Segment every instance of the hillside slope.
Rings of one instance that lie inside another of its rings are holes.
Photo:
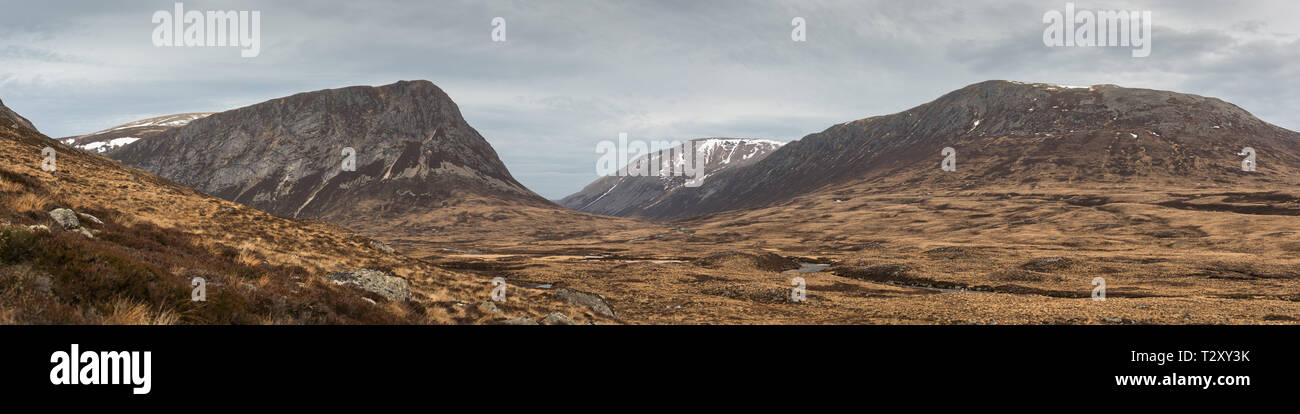
[[[490,298],[489,279],[441,269],[336,226],[316,221],[282,218],[244,206],[205,195],[171,181],[71,147],[28,128],[14,128],[11,123],[0,123],[0,323],[155,324],[296,324],[491,323],[515,316],[537,319],[554,311],[564,312],[578,322],[606,320],[562,302],[546,292],[521,287],[511,290],[510,303],[498,306],[499,314],[472,306]],[[409,286],[409,300],[391,299],[371,291],[333,283],[331,275],[360,269],[388,271]],[[206,279],[206,302],[191,301],[194,277]],[[69,227],[54,218],[61,207],[77,212],[79,223]],[[56,149],[55,172],[43,171],[43,148]]]
[[[737,209],[763,207],[829,187],[859,183],[878,189],[969,189],[993,185],[1069,186],[1130,184],[1196,186],[1233,184],[1242,182],[1277,183],[1296,182],[1300,168],[1300,134],[1264,122],[1236,106],[1217,99],[1178,93],[1104,85],[1078,87],[999,81],[988,81],[962,88],[936,100],[899,113],[842,123],[788,144],[754,165],[722,172],[694,191],[679,191],[644,214],[657,219],[681,218]],[[940,171],[941,150],[947,146],[956,149],[957,172]],[[1257,151],[1257,172],[1243,172],[1239,153],[1248,146]]]

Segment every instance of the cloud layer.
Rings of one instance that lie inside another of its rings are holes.
[[[1108,83],[1222,97],[1281,127],[1300,130],[1300,37],[1291,18],[1300,14],[1300,3],[1285,0],[1236,3],[1212,1],[1076,1],[1078,10],[1152,10],[1155,30],[1151,57],[1134,60],[1126,48],[1047,48],[1042,42],[1044,12],[1065,9],[1065,1],[617,1],[478,1],[315,1],[308,3],[236,1],[186,1],[188,10],[261,10],[262,48],[260,57],[245,59],[233,48],[156,48],[151,41],[153,11],[171,9],[172,2],[140,1],[25,2],[9,5],[0,17],[0,98],[51,136],[75,135],[166,113],[225,110],[299,92],[354,85],[380,85],[403,79],[431,79],[458,102],[467,120],[488,139],[519,181],[548,198],[561,198],[595,179],[595,143],[626,131],[633,139],[676,140],[715,136],[793,140],[841,122],[900,111],[966,85],[990,78],[1081,85]],[[798,15],[808,22],[808,42],[792,43],[790,20]],[[507,43],[491,43],[492,17],[507,19]]]

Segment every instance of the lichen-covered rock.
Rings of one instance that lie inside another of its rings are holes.
[[[79,228],[80,224],[76,213],[69,209],[65,208],[57,208],[50,211],[49,215],[52,219],[66,230],[73,230]]]
[[[354,285],[364,290],[375,293],[386,298],[391,301],[405,301],[410,300],[412,295],[408,281],[400,277],[382,271],[366,269],[360,269],[352,271],[336,273],[327,278],[333,283],[340,285]]]

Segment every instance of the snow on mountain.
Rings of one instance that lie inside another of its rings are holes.
[[[180,114],[161,116],[132,122],[89,134],[71,137],[60,138],[60,142],[88,151],[98,153],[108,153],[165,131],[187,125],[193,121],[207,117],[213,113],[185,113]]]
[[[665,151],[669,156],[661,158],[656,154],[647,154],[638,156],[621,169],[619,175],[600,178],[579,192],[558,201],[561,205],[581,211],[618,216],[636,216],[643,209],[657,204],[670,194],[679,191],[693,191],[702,186],[708,187],[708,177],[719,172],[752,164],[761,160],[785,144],[781,142],[764,139],[734,138],[704,138],[692,140],[696,161],[705,165],[697,177],[686,177],[685,143]],[[651,171],[648,176],[629,176],[628,170]],[[647,164],[658,161],[658,170],[647,168]]]

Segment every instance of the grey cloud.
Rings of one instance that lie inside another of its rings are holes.
[[[595,143],[628,132],[634,139],[677,140],[709,136],[738,136],[793,140],[840,122],[904,110],[966,85],[991,78],[1081,84],[1106,83],[1190,92],[1223,98],[1285,128],[1300,129],[1297,46],[1290,18],[1300,6],[1283,0],[1226,5],[1214,0],[1075,1],[1081,9],[1151,9],[1158,20],[1153,56],[1137,60],[1120,48],[1071,49],[1047,48],[1041,44],[1043,11],[1064,8],[1065,1],[697,1],[355,1],[330,0],[301,3],[262,1],[185,1],[187,9],[262,10],[263,48],[261,57],[241,60],[235,50],[155,48],[148,42],[152,10],[170,7],[171,2],[142,1],[14,2],[0,18],[0,98],[51,136],[80,134],[145,117],[180,112],[225,110],[299,92],[353,85],[379,85],[402,79],[431,79],[458,102],[467,120],[485,136],[520,181],[548,198],[561,198],[594,180]],[[809,24],[807,43],[790,42],[790,19],[803,16]],[[488,41],[494,16],[507,18],[509,41],[503,44]]]

